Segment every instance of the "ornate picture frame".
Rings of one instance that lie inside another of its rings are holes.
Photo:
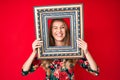
[[[78,48],[77,43],[76,39],[77,40],[79,38],[83,39],[83,4],[70,4],[68,5],[62,5],[46,6],[35,6],[34,9],[35,25],[36,32],[36,36],[37,40],[39,37],[43,42],[43,46],[40,48],[38,48],[38,58],[41,59],[46,59],[63,58],[78,58],[83,57],[83,52],[82,50]],[[52,19],[59,19],[57,18],[61,18],[63,19],[67,18],[69,20],[70,39],[70,44],[72,45],[68,46],[50,46],[49,43],[49,27],[48,27],[50,23],[49,24],[51,18]]]

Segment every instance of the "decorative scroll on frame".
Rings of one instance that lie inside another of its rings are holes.
[[[71,4],[69,5],[63,5],[47,6],[38,6],[34,7],[35,23],[36,32],[36,36],[37,40],[39,37],[43,42],[43,46],[40,48],[38,48],[38,58],[41,59],[45,59],[62,58],[78,58],[83,57],[83,51],[79,48],[78,48],[76,39],[77,40],[79,38],[83,39],[83,4]],[[49,33],[50,27],[49,27],[51,23],[52,19],[63,19],[67,24],[69,29],[70,35],[70,45],[68,46],[51,46],[49,40],[50,40],[49,37]]]

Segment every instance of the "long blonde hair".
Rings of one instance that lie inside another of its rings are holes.
[[[50,26],[49,35],[49,45],[51,46],[55,46],[55,42],[54,38],[52,34],[53,23],[56,21],[59,21],[64,23],[65,27],[65,31],[66,35],[64,39],[65,45],[65,46],[69,46],[70,44],[70,32],[66,23],[63,19],[58,19],[60,18],[56,19],[52,19]]]

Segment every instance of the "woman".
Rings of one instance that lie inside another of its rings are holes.
[[[50,26],[49,37],[50,41],[49,39],[50,46],[59,46],[61,45],[64,46],[69,46],[70,44],[70,33],[68,28],[67,25],[63,19],[53,19]],[[65,43],[62,45],[62,43],[60,43],[60,45],[58,45],[57,45],[58,41],[60,38],[63,39],[59,41]],[[57,39],[57,43],[56,41]],[[62,34],[64,35],[61,35]],[[63,36],[63,37],[62,38],[62,36]]]
[[[39,38],[39,40],[35,40],[32,45],[33,51],[29,58],[28,59],[24,64],[22,68],[22,71],[23,75],[27,75],[29,73],[27,72],[32,72],[36,70],[39,66],[43,67],[46,72],[46,79],[44,80],[74,80],[74,73],[73,68],[75,64],[78,64],[86,70],[93,74],[97,76],[99,73],[98,68],[94,60],[90,54],[87,47],[87,43],[81,39],[78,39],[77,41],[78,47],[82,49],[84,53],[84,57],[79,59],[62,59],[48,60],[50,61],[44,60],[37,60],[36,55],[37,51],[35,50],[43,45],[43,40],[42,42]],[[69,35],[70,36],[68,28],[64,20],[62,19],[53,19],[51,23],[50,32],[49,31],[50,37],[50,46],[66,46],[70,45],[70,39]]]

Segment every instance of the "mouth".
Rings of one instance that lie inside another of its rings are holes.
[[[63,34],[59,33],[55,35],[58,37],[62,37]]]

